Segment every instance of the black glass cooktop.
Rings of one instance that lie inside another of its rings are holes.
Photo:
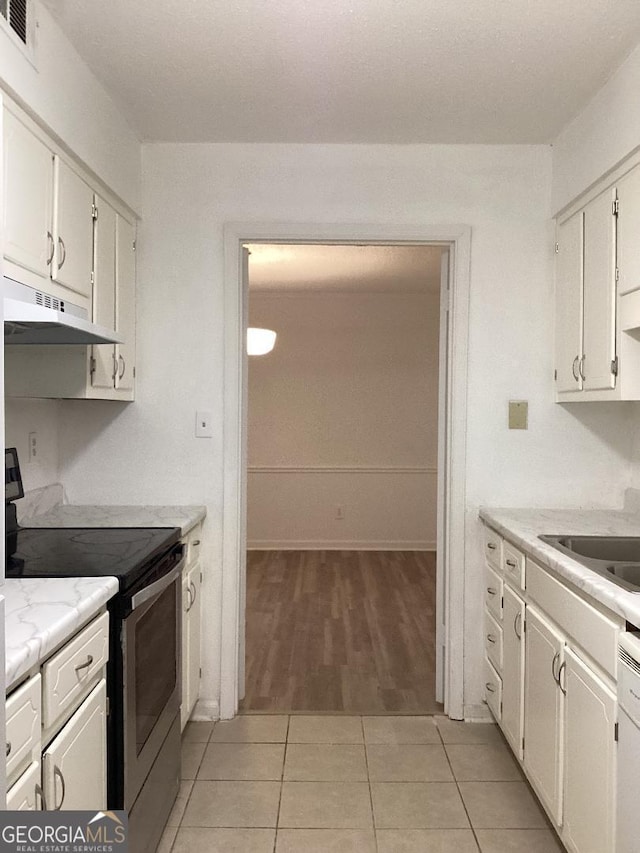
[[[180,539],[180,528],[20,528],[7,536],[6,577],[81,577],[116,576],[119,580],[121,590],[130,587],[147,572],[150,566]]]

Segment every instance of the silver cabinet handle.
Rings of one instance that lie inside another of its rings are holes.
[[[51,265],[54,256],[55,248],[55,244],[52,233],[49,231],[47,231],[47,236],[49,243],[50,249],[50,253],[47,260],[47,266]]]
[[[118,361],[121,362],[121,370],[119,374],[118,375],[118,380],[122,380],[124,376],[126,367],[126,363],[124,358],[120,353],[118,356]]]
[[[12,744],[9,740],[6,744],[6,757],[8,757],[10,755],[12,747]]]
[[[578,373],[578,364],[580,360],[580,356],[578,355],[574,358],[572,366],[572,371],[575,381],[579,381],[580,377]]]
[[[489,682],[488,681],[485,685],[486,690],[491,693],[495,693],[496,687]]]
[[[192,607],[195,603],[197,596],[197,590],[195,584],[192,582],[190,582],[190,588],[192,591]]]
[[[522,613],[520,610],[516,615],[514,619],[514,632],[517,638],[521,641],[522,635],[521,631],[522,617]]]
[[[490,550],[496,550],[497,547],[495,543],[491,542],[487,543],[487,548]]]
[[[116,376],[118,375],[118,362],[115,355],[115,352],[112,352],[113,370],[112,375],[112,379],[115,383]]]
[[[62,794],[60,804],[54,806],[54,810],[61,810],[64,802],[66,791],[66,787],[64,777],[61,771],[57,765],[54,765],[54,776],[60,779],[62,787]],[[55,805],[55,778],[54,780],[54,803]]]
[[[564,695],[566,696],[567,691],[566,690],[562,683],[562,674],[566,667],[566,661],[563,661],[560,666],[558,670],[557,681],[558,686]]]
[[[40,784],[35,784],[35,793],[36,797],[40,796],[41,806],[41,811],[47,811],[47,807],[44,792]]]
[[[193,605],[193,600],[192,596],[191,585],[187,586],[186,591],[188,597],[188,601],[185,608],[185,612],[188,613],[191,609]]]
[[[551,667],[552,676],[555,682],[558,683],[558,677],[556,671],[556,665],[559,661],[560,657],[560,653],[556,652],[552,660]]]
[[[59,246],[62,251],[62,257],[60,261],[59,259],[58,266],[58,270],[62,269],[63,266],[66,260],[66,249],[64,241],[61,237],[58,237],[58,242]]]
[[[192,544],[193,547],[196,547],[200,545],[201,543],[201,541],[199,540],[195,540]]]
[[[496,644],[496,640],[495,636],[491,634],[487,634],[486,637],[487,641],[492,644]]]
[[[487,587],[487,593],[490,595],[494,596],[497,594],[497,590],[496,589],[491,587]]]
[[[506,565],[512,568],[516,568],[517,564],[516,561],[508,559],[504,562],[506,562]]]
[[[87,668],[90,667],[94,660],[93,656],[89,654],[86,661],[74,667],[77,674],[78,673]]]
[[[586,358],[585,354],[584,356],[583,354],[579,361],[578,367],[581,379],[584,381],[582,382],[586,381],[586,378],[584,370],[584,365]]]

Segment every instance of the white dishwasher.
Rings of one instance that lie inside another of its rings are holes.
[[[637,853],[640,849],[640,810],[639,806],[640,794],[640,636],[629,632],[620,633],[619,643],[618,680],[618,732],[617,787],[616,853]]]

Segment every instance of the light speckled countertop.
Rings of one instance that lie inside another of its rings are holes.
[[[636,626],[640,628],[640,593],[629,592],[597,574],[538,538],[541,534],[640,536],[640,514],[636,511],[595,510],[520,509],[480,508],[480,517],[495,530],[531,556],[542,565],[547,567],[585,593]]]
[[[59,505],[43,514],[29,518],[23,522],[23,527],[179,527],[183,537],[197,524],[204,519],[207,509],[203,506],[119,506]]]
[[[5,642],[6,686],[8,691],[29,670],[40,663],[59,646],[76,633],[79,629],[102,609],[106,603],[118,590],[118,580],[114,577],[94,578],[42,578],[6,579],[2,592],[5,597]]]

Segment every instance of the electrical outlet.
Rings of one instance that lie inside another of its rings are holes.
[[[33,431],[28,434],[28,462],[31,463],[37,459],[38,451],[38,443],[37,432]]]
[[[509,429],[519,429],[524,430],[528,429],[528,402],[523,400],[517,401],[513,400],[509,402],[509,408],[508,423]]]
[[[337,505],[336,507],[335,518],[337,520],[343,520],[345,516],[345,509],[344,505]]]

